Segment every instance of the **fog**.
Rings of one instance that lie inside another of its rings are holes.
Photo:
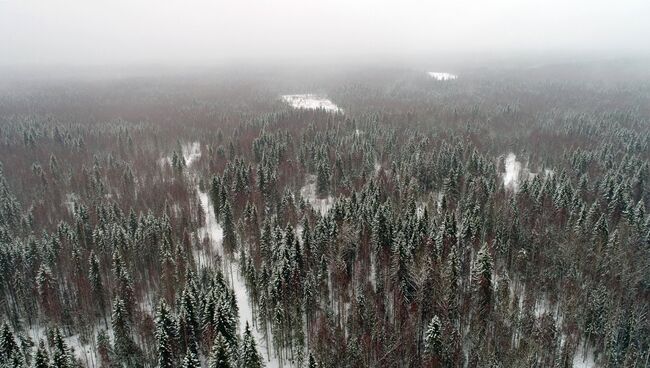
[[[499,0],[424,1],[340,0],[127,0],[0,0],[0,66],[50,65],[210,65],[219,63],[273,61],[278,62],[368,60],[397,60],[413,57],[444,55],[502,54],[597,53],[608,55],[645,55],[649,53],[650,25],[650,0],[605,1],[601,0],[547,0],[543,1]]]

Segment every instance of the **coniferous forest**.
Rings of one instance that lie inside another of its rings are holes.
[[[218,70],[203,74],[127,77],[88,76],[10,81],[0,87],[0,368],[152,367],[215,368],[302,367],[650,367],[650,75],[627,75],[621,66],[618,73],[566,65],[533,68],[481,68],[458,70],[458,78],[437,80],[421,69],[393,68],[286,71]],[[294,101],[311,102],[317,96],[328,102],[300,108]]]

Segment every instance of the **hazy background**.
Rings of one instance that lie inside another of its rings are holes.
[[[507,54],[525,55],[534,58],[538,55],[577,55],[628,56],[647,55],[650,51],[650,0],[607,1],[603,0],[496,0],[426,1],[338,0],[322,1],[298,0],[0,0],[0,67],[44,66],[103,66],[120,65],[201,66],[229,63],[247,63],[270,62],[282,63],[384,60],[398,62],[408,59],[440,56],[461,59],[500,57]]]

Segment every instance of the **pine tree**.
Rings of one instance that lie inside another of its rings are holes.
[[[39,345],[35,354],[33,363],[31,367],[34,368],[51,368],[50,359],[43,340],[40,340]]]
[[[440,356],[442,351],[442,341],[441,337],[442,329],[441,323],[439,318],[436,314],[430,321],[425,332],[425,351],[429,354],[433,356]]]
[[[483,322],[487,321],[488,316],[491,312],[493,295],[492,278],[492,273],[493,269],[492,260],[489,250],[486,243],[484,243],[477,255],[473,269],[473,280],[475,287],[477,305],[479,313],[479,316]]]
[[[233,359],[231,353],[231,348],[226,340],[221,333],[217,333],[211,351],[208,362],[208,368],[234,368]]]
[[[59,329],[55,328],[52,332],[52,349],[53,351],[52,366],[56,368],[71,368],[75,367],[75,360],[68,346],[65,342],[61,333]]]
[[[219,177],[215,175],[212,178],[209,193],[213,208],[213,211],[216,218],[220,218],[220,213],[223,203],[221,203],[221,182]]]
[[[170,311],[165,302],[161,299],[156,315],[156,329],[155,333],[157,341],[158,363],[158,368],[172,368],[176,366],[176,360],[177,362],[175,351],[178,345],[178,332],[176,329],[176,325]]]
[[[201,364],[195,352],[192,351],[188,351],[182,363],[182,368],[201,368]]]
[[[260,368],[264,366],[262,358],[257,350],[255,340],[250,330],[248,322],[247,322],[244,330],[242,346],[240,354],[240,367],[245,368]]]
[[[109,337],[106,330],[100,330],[97,335],[97,349],[102,368],[103,367],[108,367],[112,366],[111,358],[113,353],[112,348]]]
[[[236,313],[233,309],[229,294],[225,292],[217,303],[214,318],[214,325],[216,330],[225,340],[231,348],[235,348],[237,343],[237,318]]]
[[[315,359],[311,352],[309,355],[308,362],[307,368],[319,368],[319,365],[317,364]]]
[[[7,322],[3,322],[2,327],[0,327],[0,361],[8,367],[23,367],[25,360],[22,351],[16,342],[14,334],[11,328]]]
[[[115,300],[112,316],[112,326],[114,334],[114,341],[115,353],[118,360],[119,361],[128,366],[137,365],[140,359],[139,354],[139,350],[136,345],[131,336],[131,328],[124,302],[119,298]]]
[[[36,278],[36,282],[39,300],[43,313],[52,321],[58,321],[60,317],[60,313],[58,299],[58,294],[56,288],[57,283],[49,267],[45,265],[41,265]]]
[[[316,188],[317,194],[320,198],[324,198],[329,195],[330,187],[329,189],[330,183],[330,170],[329,165],[326,159],[322,159],[319,163],[317,167],[317,173]]]
[[[194,283],[190,272],[187,279],[186,286],[181,295],[180,308],[180,313],[179,317],[183,342],[187,349],[193,351],[194,353],[198,353],[198,347],[201,330],[200,326],[198,305],[196,291]]]
[[[91,284],[92,292],[92,297],[96,310],[100,315],[105,316],[105,308],[104,293],[104,289],[102,281],[99,260],[91,250],[90,259],[89,276],[89,280]]]

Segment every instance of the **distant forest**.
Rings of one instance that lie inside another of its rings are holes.
[[[270,74],[236,71],[181,77],[35,79],[0,87],[0,368],[145,367],[223,368],[294,367],[650,367],[650,78],[620,79],[558,66],[554,69],[460,70],[456,80],[434,80],[423,70],[384,69]],[[294,109],[280,96],[310,92],[328,99],[340,109]]]

